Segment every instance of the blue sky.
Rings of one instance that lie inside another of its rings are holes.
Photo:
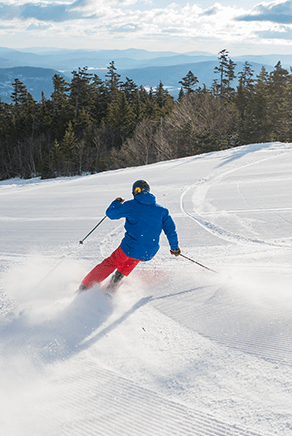
[[[282,0],[259,2],[251,0],[239,2],[227,0],[172,1],[162,0],[50,0],[0,0],[0,46],[13,48],[48,47],[95,49],[108,49],[141,48],[149,50],[169,50],[183,53],[197,50],[217,53],[225,47],[231,55],[277,53],[292,54],[292,0]]]

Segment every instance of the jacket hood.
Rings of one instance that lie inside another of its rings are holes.
[[[134,200],[138,201],[141,204],[148,205],[155,204],[156,200],[155,196],[148,191],[147,190],[143,190],[142,192],[134,197]]]

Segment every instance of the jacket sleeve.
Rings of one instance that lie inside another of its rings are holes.
[[[125,217],[125,210],[124,203],[119,203],[119,202],[114,200],[109,206],[106,211],[106,216],[112,220],[119,219],[123,217]]]
[[[178,238],[175,224],[171,216],[168,211],[169,210],[166,210],[166,214],[163,218],[162,225],[163,230],[168,240],[171,249],[175,249],[179,248],[178,242]]]

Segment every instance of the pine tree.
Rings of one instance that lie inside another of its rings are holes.
[[[65,158],[67,164],[68,163],[72,163],[74,162],[76,143],[76,139],[71,120],[70,122],[69,120],[68,127],[66,130],[62,143],[62,152]]]
[[[59,114],[63,106],[64,107],[68,103],[68,99],[69,85],[61,75],[55,74],[53,77],[53,92],[51,95],[52,100],[53,104],[53,115]]]
[[[213,82],[213,91],[215,95],[219,95],[225,98],[229,98],[233,95],[235,90],[230,86],[235,77],[235,68],[236,64],[230,59],[228,51],[225,49],[219,52],[219,67],[216,66],[214,70],[215,73],[220,75],[219,83],[216,78]]]
[[[270,73],[269,82],[269,92],[270,102],[269,106],[271,123],[272,123],[274,132],[273,136],[273,140],[286,141],[290,133],[289,128],[291,123],[288,115],[287,117],[288,109],[288,102],[287,97],[289,80],[288,79],[288,71],[282,68],[280,60],[275,67],[275,69]]]
[[[55,138],[54,144],[51,151],[51,158],[52,164],[54,168],[59,169],[62,159],[62,152],[61,147],[58,141]]]
[[[12,85],[14,89],[11,95],[12,104],[13,104],[11,111],[12,113],[12,119],[13,129],[12,134],[16,142],[34,134],[35,123],[34,125],[35,117],[36,105],[32,95],[28,92],[26,87],[19,79],[15,79]]]
[[[127,136],[132,133],[135,125],[135,117],[131,106],[128,102],[126,98],[125,93],[120,91],[116,91],[113,97],[113,102],[108,105],[108,112],[105,123],[119,130],[121,139],[121,141],[125,140]]]
[[[52,127],[53,133],[52,132],[53,137],[60,141],[61,141],[65,133],[66,127],[69,121],[73,118],[74,114],[74,108],[70,105],[68,93],[70,88],[69,89],[69,85],[62,76],[56,74],[53,78],[53,92],[51,96],[52,98],[52,111],[53,123]]]
[[[292,76],[291,73],[288,77],[287,89],[286,94],[286,98],[285,102],[286,106],[286,115],[288,119],[287,132],[286,136],[286,140],[290,142],[292,141]],[[290,69],[290,74],[291,72],[291,67]]]
[[[53,118],[52,113],[52,101],[46,99],[46,98],[43,92],[42,91],[42,96],[41,101],[38,105],[39,113],[38,112],[38,117],[39,133],[43,133],[45,135],[49,138],[50,138],[51,134]]]
[[[245,62],[243,71],[239,73],[239,82],[235,98],[235,102],[237,107],[239,111],[239,115],[238,138],[239,144],[245,144],[252,140],[253,130],[253,121],[254,87],[254,82],[253,75],[254,71],[251,69],[251,65],[247,62]]]
[[[134,99],[138,89],[136,84],[135,84],[133,80],[126,77],[126,82],[122,84],[121,84],[120,88],[125,94],[127,101],[131,101]]]
[[[13,90],[11,94],[11,100],[15,107],[16,109],[17,107],[25,105],[26,102],[28,97],[28,92],[26,87],[23,82],[21,82],[17,77],[12,84]]]
[[[140,92],[136,91],[133,96],[133,98],[131,104],[132,112],[134,115],[136,124],[140,121],[142,121],[145,117],[146,119],[146,104],[143,102],[142,101]]]
[[[92,74],[88,73],[88,66],[83,68],[78,68],[78,71],[72,71],[73,77],[70,86],[70,100],[72,105],[74,105],[77,117],[83,110],[90,112],[93,106],[92,79],[93,78]]]
[[[91,114],[97,124],[100,125],[102,121],[107,115],[107,107],[109,100],[109,91],[104,82],[100,78],[99,76],[95,74],[92,81],[93,106],[91,112]]]
[[[190,71],[189,71],[185,77],[180,81],[178,82],[180,83],[187,94],[192,94],[190,93],[194,92],[194,87],[199,81],[197,77]]]
[[[154,94],[154,95],[157,106],[155,109],[154,114],[154,119],[160,121],[161,118],[166,116],[170,114],[173,109],[174,105],[174,100],[167,90],[165,90],[161,81]]]
[[[183,99],[185,95],[182,87],[181,86],[178,98],[178,102],[181,102]]]
[[[261,142],[270,141],[272,137],[273,126],[271,122],[269,107],[269,77],[266,70],[263,66],[260,73],[257,77],[257,81],[254,88],[254,93],[252,109],[253,119],[253,128],[252,137],[254,142]]]
[[[109,93],[112,97],[116,91],[120,89],[121,82],[120,79],[121,75],[117,73],[117,70],[114,64],[114,60],[113,62],[112,60],[107,68],[108,70],[105,76],[106,78],[105,85],[109,91]]]

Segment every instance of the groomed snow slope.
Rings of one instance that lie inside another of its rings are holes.
[[[292,435],[292,429],[292,144],[271,143],[253,145],[146,166],[74,178],[19,180],[0,182],[0,229],[1,233],[0,300],[0,434],[7,436],[194,436]],[[161,236],[161,249],[152,261],[140,265],[125,281],[111,300],[97,287],[83,294],[75,295],[80,281],[89,270],[117,247],[123,235],[123,222],[106,219],[82,246],[78,243],[104,215],[107,205],[118,196],[131,199],[131,184],[139,178],[147,179],[158,202],[168,207],[177,225],[182,253],[219,272],[211,272],[185,259],[171,257],[165,235]]]

